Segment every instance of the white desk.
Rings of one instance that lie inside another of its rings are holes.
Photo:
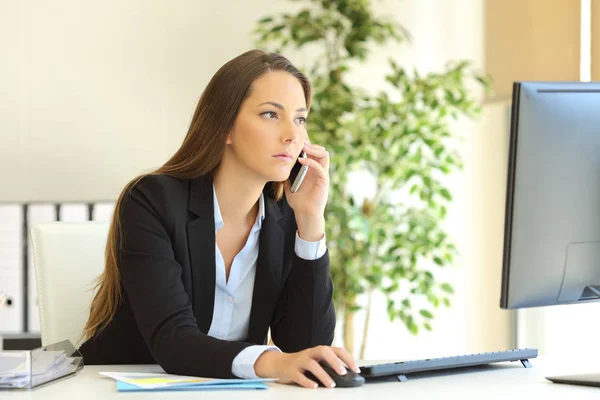
[[[519,399],[568,398],[580,400],[600,398],[600,388],[555,384],[544,379],[545,376],[600,371],[600,366],[590,370],[591,365],[556,363],[539,358],[531,360],[533,368],[527,369],[522,367],[520,363],[502,363],[475,369],[462,370],[462,372],[440,373],[414,377],[408,376],[408,381],[403,383],[391,379],[384,381],[368,381],[360,388],[308,389],[294,386],[269,383],[269,390],[219,391],[191,392],[121,393],[116,392],[116,383],[112,380],[99,375],[97,371],[123,371],[150,372],[163,371],[157,366],[87,366],[76,376],[29,391],[22,392],[0,391],[0,399],[29,399],[60,400],[83,399],[87,400],[102,399],[147,398],[158,399],[221,399],[240,398],[249,399],[306,400],[308,395],[312,399],[370,399],[375,400],[408,398],[413,399]]]

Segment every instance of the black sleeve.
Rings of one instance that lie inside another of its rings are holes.
[[[181,267],[175,259],[167,226],[169,202],[168,191],[150,176],[139,182],[123,201],[120,213],[122,240],[118,253],[119,267],[123,287],[139,329],[154,358],[166,372],[185,375],[224,378],[232,377],[232,361],[249,343],[219,340],[202,333],[198,328],[189,297],[184,288],[181,277],[182,271]]]
[[[332,345],[336,321],[333,299],[333,286],[330,274],[330,266],[328,250],[322,257],[316,260],[305,260],[294,254],[291,268],[275,309],[271,323],[271,330],[273,341],[283,352],[295,352],[320,345]],[[290,220],[295,242],[296,227],[294,213],[284,200],[284,213]]]

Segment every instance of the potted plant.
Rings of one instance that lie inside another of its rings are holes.
[[[460,115],[475,117],[481,110],[467,86],[471,79],[489,90],[489,79],[477,73],[468,61],[454,62],[441,72],[422,75],[415,70],[409,71],[390,58],[390,73],[384,77],[390,88],[373,95],[349,84],[346,77],[352,63],[367,61],[371,45],[381,45],[390,40],[401,42],[409,40],[409,34],[401,25],[373,15],[370,0],[306,0],[307,6],[294,14],[286,13],[261,19],[255,30],[258,45],[266,50],[279,52],[308,45],[321,50],[307,74],[313,83],[313,100],[308,124],[311,140],[325,146],[330,151],[330,196],[326,211],[326,237],[331,260],[331,272],[334,283],[334,301],[339,314],[343,316],[344,347],[354,354],[354,318],[358,310],[365,309],[366,315],[360,357],[364,359],[373,293],[379,291],[386,296],[389,319],[400,319],[411,333],[418,334],[420,327],[430,331],[435,309],[441,305],[450,306],[452,286],[435,278],[436,270],[453,264],[456,248],[442,225],[452,196],[444,182],[444,177],[462,168],[461,158],[456,148],[457,138],[450,130],[450,123]],[[358,201],[349,184],[349,177],[356,171],[368,172],[375,184],[375,194]]]

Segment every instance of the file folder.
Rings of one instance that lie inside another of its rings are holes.
[[[127,373],[119,372],[101,372],[99,374],[116,380],[117,391],[121,392],[134,391],[190,391],[195,390],[199,391],[210,390],[225,390],[229,389],[236,390],[250,389],[255,390],[265,390],[269,388],[265,383],[276,381],[277,379],[262,378],[248,379],[222,379],[168,374],[166,373],[147,373],[131,372]]]

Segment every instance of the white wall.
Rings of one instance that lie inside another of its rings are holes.
[[[598,345],[598,331],[600,327],[600,303],[595,302],[585,304],[553,306],[517,310],[517,343],[519,347],[531,347],[538,348],[540,355],[559,359],[590,360],[600,358],[600,349]]]
[[[49,1],[0,2],[0,47],[6,50],[0,69],[0,162],[1,200],[102,200],[116,197],[124,184],[139,172],[159,166],[180,145],[200,93],[219,65],[253,46],[249,33],[262,15],[293,10],[297,5],[282,1],[257,0],[229,2],[195,1]],[[454,127],[464,138],[465,171],[450,182],[456,200],[449,214],[448,227],[462,253],[455,268],[445,271],[457,291],[451,310],[442,309],[434,323],[434,332],[412,337],[400,323],[389,324],[382,299],[376,298],[367,354],[368,359],[401,358],[496,350],[512,347],[511,313],[498,310],[506,150],[505,111],[488,109],[483,120],[476,122],[461,120]],[[387,0],[374,2],[379,13],[392,15],[408,28],[414,39],[412,46],[389,46],[376,52],[367,65],[358,67],[351,76],[354,82],[373,89],[381,88],[389,56],[408,66],[416,65],[422,71],[440,70],[447,60],[467,58],[483,66],[483,12],[480,0]],[[311,58],[307,52],[289,52],[289,59],[301,66]],[[363,330],[358,319],[356,336]]]
[[[158,167],[176,150],[184,136],[200,93],[216,70],[228,60],[253,46],[249,33],[258,18],[266,12],[277,12],[282,6],[266,0],[247,2],[237,0],[235,8],[231,2],[189,1],[168,2],[164,0],[92,1],[65,0],[57,1],[24,0],[0,2],[0,47],[3,51],[0,73],[0,178],[3,188],[0,192],[0,201],[47,200],[97,201],[115,199],[125,183],[144,170]]]

